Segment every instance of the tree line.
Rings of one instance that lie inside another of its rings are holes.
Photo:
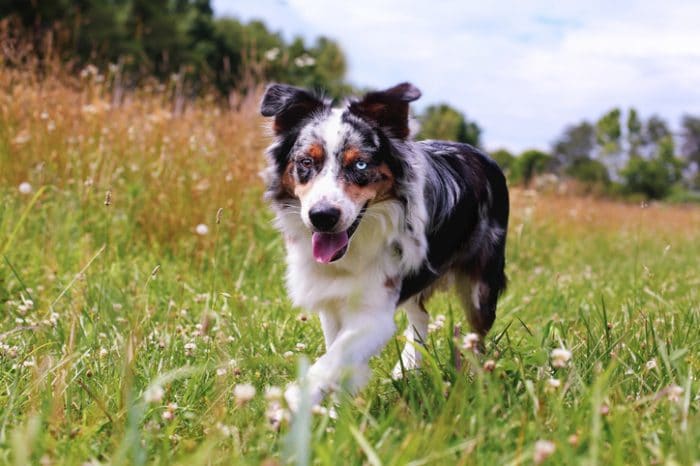
[[[624,114],[620,108],[613,108],[604,114],[595,122],[584,121],[566,126],[561,135],[553,142],[549,151],[530,149],[516,155],[505,149],[493,150],[490,155],[503,168],[512,184],[530,185],[540,175],[555,175],[557,180],[572,179],[586,192],[619,196],[641,196],[649,199],[700,200],[700,117],[689,115],[682,116],[680,134],[673,134],[667,121],[655,114],[643,120],[636,109],[631,108]],[[456,140],[477,146],[481,146],[481,129],[477,123],[469,120],[460,112],[447,104],[429,106],[423,114],[418,116],[421,123],[419,138]]]
[[[248,79],[261,80],[276,80],[313,88],[325,89],[332,96],[345,95],[353,90],[345,81],[346,61],[343,51],[336,42],[326,37],[318,37],[311,45],[299,36],[287,42],[279,33],[270,31],[261,21],[242,22],[234,18],[215,18],[209,0],[54,0],[48,1],[0,0],[0,19],[9,19],[17,34],[30,36],[37,54],[45,53],[46,37],[51,37],[52,51],[59,50],[65,60],[79,66],[90,64],[102,67],[117,65],[130,86],[152,77],[165,81],[175,74],[188,83],[190,95],[195,95],[213,87],[225,96],[233,90],[243,91]]]
[[[0,0],[0,18],[15,33],[31,40],[35,55],[58,52],[66,62],[80,68],[88,64],[118,70],[125,86],[135,87],[145,80],[154,78],[165,81],[175,77],[186,86],[185,94],[194,97],[213,89],[225,98],[232,91],[245,92],[247,86],[263,81],[280,81],[323,91],[330,97],[338,98],[359,92],[346,81],[347,62],[340,44],[325,36],[308,43],[300,36],[286,41],[279,32],[270,31],[262,21],[242,22],[234,18],[215,17],[209,0],[54,0],[48,1]],[[512,183],[528,185],[539,175],[551,174],[575,180],[588,191],[616,195],[641,195],[651,199],[700,197],[695,194],[700,188],[700,117],[687,115],[682,118],[680,134],[673,134],[666,120],[656,115],[643,119],[635,109],[613,108],[594,122],[585,121],[567,126],[548,151],[528,150],[517,156],[504,149],[492,152],[493,158],[503,167]],[[431,105],[420,115],[421,129],[418,138],[446,139],[481,145],[481,129],[479,125],[448,104]]]
[[[680,123],[681,130],[677,135],[672,132],[667,121],[656,114],[643,119],[634,107],[624,112],[619,108],[614,108],[603,114],[596,122],[583,121],[567,126],[552,145],[549,152],[529,150],[517,157],[504,150],[495,151],[493,155],[509,172],[514,181],[528,184],[535,176],[548,173],[576,180],[588,190],[604,194],[623,195],[639,195],[651,199],[673,198],[677,200],[700,199],[696,192],[700,189],[700,117],[691,115],[683,116]]]

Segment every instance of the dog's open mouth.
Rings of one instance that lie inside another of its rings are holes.
[[[314,232],[312,235],[312,250],[314,258],[318,263],[330,263],[338,260],[344,256],[348,248],[350,238],[356,230],[364,213],[364,207],[351,226],[346,230],[338,233],[322,232]]]

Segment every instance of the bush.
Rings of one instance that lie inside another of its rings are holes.
[[[510,152],[505,149],[500,149],[490,153],[491,158],[495,161],[507,176],[509,176],[513,168],[515,158]]]
[[[592,191],[599,192],[606,191],[610,184],[610,179],[607,167],[600,161],[592,159],[578,159],[571,164],[566,170],[566,175],[580,182],[587,187],[587,191]]]
[[[621,172],[628,193],[639,193],[644,195],[650,199],[660,199],[669,194],[673,185],[677,180],[674,171],[674,167],[665,160],[660,158],[646,159],[639,157],[633,157],[628,161],[627,165]]]
[[[470,144],[474,146],[479,146],[481,130],[479,126],[474,122],[467,120],[463,114],[454,108],[446,104],[432,105],[428,107],[420,118],[421,126],[421,130],[416,139],[431,139],[455,141]]]
[[[550,172],[553,164],[553,158],[548,154],[538,150],[527,150],[514,160],[513,164],[512,177],[514,182],[519,182],[528,185],[534,176],[545,173]]]

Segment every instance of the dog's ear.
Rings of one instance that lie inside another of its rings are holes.
[[[389,132],[391,136],[402,139],[407,138],[410,133],[409,122],[409,103],[418,99],[421,95],[420,90],[410,83],[405,82],[385,90],[367,93],[362,100],[351,103],[348,109],[353,113],[371,122]]]
[[[288,85],[275,83],[268,86],[263,97],[260,110],[262,115],[268,117],[275,117],[273,128],[276,134],[283,133],[293,128],[313,113],[320,110],[324,107],[324,102],[309,92],[303,89]]]

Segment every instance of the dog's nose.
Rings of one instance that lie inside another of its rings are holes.
[[[338,208],[325,204],[319,204],[310,209],[309,214],[309,218],[313,226],[319,231],[326,232],[333,230],[341,216],[341,212]]]

